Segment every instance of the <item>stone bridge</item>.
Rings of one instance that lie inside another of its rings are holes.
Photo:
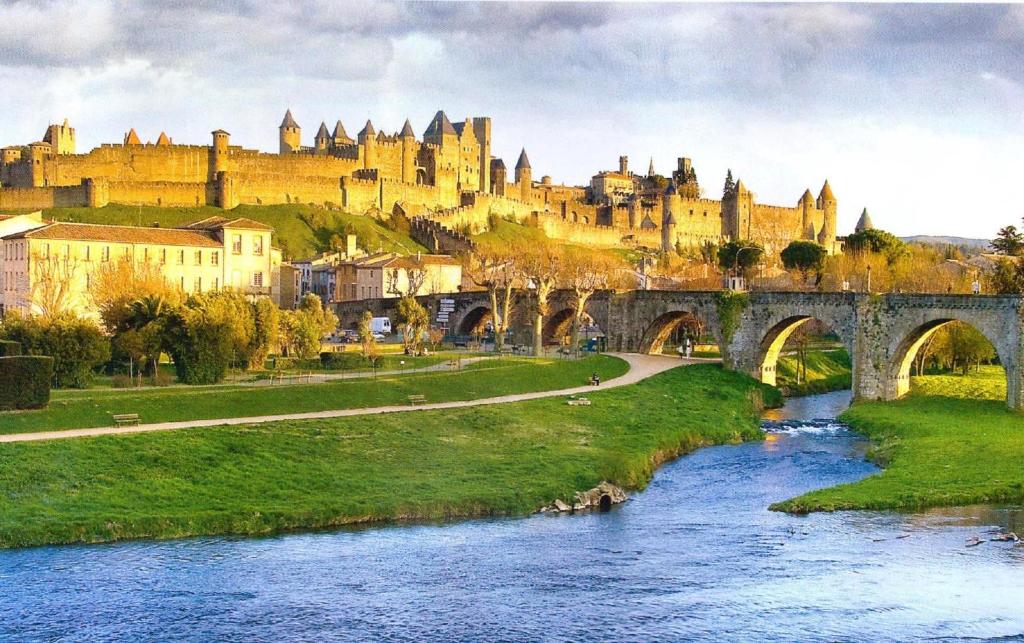
[[[1015,295],[997,296],[911,294],[756,292],[745,294],[745,302],[727,313],[719,291],[629,291],[595,293],[584,310],[607,335],[609,350],[652,353],[657,351],[680,322],[699,323],[718,340],[726,367],[751,374],[763,382],[774,384],[776,363],[785,341],[800,325],[812,319],[820,320],[838,336],[851,355],[853,392],[856,399],[896,400],[908,391],[911,366],[918,350],[937,329],[952,321],[964,321],[985,335],[995,348],[1007,378],[1007,405],[1016,410],[1024,410],[1024,297]],[[447,326],[457,333],[470,334],[489,314],[490,304],[486,293],[470,292],[420,297],[435,320],[441,298],[455,300]],[[558,337],[572,318],[573,302],[571,293],[560,291],[554,294],[545,326],[545,337]],[[363,309],[394,317],[395,299],[344,303],[337,308],[344,327],[354,327]],[[523,329],[529,328],[526,306],[520,304],[516,325]],[[731,319],[720,319],[720,311]]]

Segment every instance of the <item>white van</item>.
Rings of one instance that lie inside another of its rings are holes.
[[[387,317],[375,317],[371,319],[370,328],[371,332],[384,335],[388,335],[392,333],[392,329],[390,319]]]

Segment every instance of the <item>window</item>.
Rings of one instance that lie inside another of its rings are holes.
[[[110,246],[104,246],[102,250],[101,257],[101,261],[105,262],[109,262],[110,258]]]
[[[49,258],[50,256],[50,243],[45,243],[43,249],[44,249],[43,256],[45,258]]]
[[[184,263],[184,250],[177,250],[176,257],[176,261],[177,265],[183,265]]]
[[[253,237],[253,254],[258,256],[262,256],[264,248],[263,238],[260,234]]]
[[[219,290],[219,278],[215,277],[214,279],[213,277],[213,289],[214,291]]]
[[[242,254],[242,239],[240,234],[233,234],[232,237],[232,253],[238,255]]]
[[[210,263],[215,266],[219,264],[219,251],[212,251],[210,257]]]
[[[252,274],[252,285],[255,287],[263,287],[263,272],[257,271]]]
[[[65,257],[70,257],[71,255],[70,248],[69,244],[65,244],[63,247],[63,253]]]
[[[194,252],[194,262],[196,266],[202,265],[202,252],[198,250]]]
[[[84,258],[87,262],[91,260],[91,246],[86,245],[85,247]]]
[[[180,277],[180,288],[183,292],[185,289],[185,279],[182,275],[182,277]]]
[[[159,263],[164,266],[167,262],[167,252],[166,248],[162,248],[160,251],[160,258]]]
[[[143,261],[147,263],[149,262],[149,251],[148,247],[147,247],[143,249]]]
[[[194,292],[198,293],[202,292],[202,281],[201,277],[196,277],[194,281]]]

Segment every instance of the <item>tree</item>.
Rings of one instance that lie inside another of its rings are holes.
[[[421,255],[418,253],[414,256],[403,257],[400,261],[403,265],[388,269],[386,275],[388,282],[387,291],[400,297],[413,296],[420,294],[428,275],[427,267]],[[401,277],[405,274],[405,282],[403,285]]]
[[[815,284],[820,283],[822,273],[828,253],[825,247],[815,242],[798,240],[790,243],[780,254],[784,267],[788,270],[798,272],[801,276],[803,283],[806,284],[811,274],[815,275],[816,279]]]
[[[372,330],[372,325],[373,313],[368,310],[363,313],[357,328],[357,333],[360,339],[363,358],[368,359],[375,372],[380,355],[380,351]]]
[[[873,253],[885,256],[888,262],[892,264],[901,256],[907,254],[908,250],[907,245],[893,234],[880,229],[865,229],[848,236],[845,243],[845,249],[850,252],[856,254]]]
[[[419,354],[423,336],[429,325],[429,312],[414,297],[408,295],[401,298],[397,307],[398,322],[402,325],[403,341],[407,354]]]
[[[192,294],[182,306],[175,309],[169,314],[167,322],[167,339],[168,349],[173,359],[179,382],[190,384],[213,384],[224,380],[230,361],[238,355],[240,343],[239,328],[242,324],[237,318],[238,310],[227,292]],[[250,333],[244,338],[246,345],[251,334],[251,314],[248,319]]]
[[[990,242],[990,245],[995,252],[1008,256],[1019,256],[1024,254],[1024,234],[1018,231],[1015,226],[1009,225],[999,230],[995,239]]]
[[[166,280],[158,265],[147,262],[134,263],[126,257],[117,261],[103,262],[92,273],[89,295],[100,314],[101,319],[107,331],[112,334],[128,328],[138,329],[139,325],[130,319],[134,312],[134,303],[140,300],[162,301],[162,305],[179,305],[182,300],[180,290],[171,286]]]
[[[324,308],[320,300],[316,295],[308,294],[302,300],[297,310],[281,312],[279,325],[282,339],[285,344],[295,356],[301,359],[311,359],[316,357],[320,350],[323,337],[337,328],[337,317],[329,310]]]
[[[520,276],[519,257],[512,250],[499,248],[478,248],[462,258],[465,271],[474,284],[487,290],[491,306],[491,317],[496,343],[495,349],[500,351],[504,344],[505,335],[509,328],[515,303],[513,296],[516,288],[521,282]]]
[[[91,382],[95,370],[110,359],[110,342],[95,323],[66,312],[48,317],[38,316],[30,317],[11,312],[4,319],[0,331],[0,338],[19,342],[25,355],[52,356],[54,384],[58,387],[87,388]]]
[[[262,369],[273,345],[278,343],[280,324],[280,310],[268,297],[260,297],[251,303],[254,328],[245,352],[245,359],[249,369]]]
[[[977,366],[984,362],[991,361],[995,356],[995,351],[992,345],[983,334],[971,326],[962,322],[957,321],[947,324],[936,331],[936,337],[932,348],[932,352],[938,361],[946,368],[953,370],[960,370],[963,375],[967,375],[971,366]]]
[[[727,272],[735,271],[738,265],[740,273],[746,278],[754,267],[761,261],[764,251],[760,245],[752,242],[743,242],[729,241],[718,248],[718,263],[721,270]]]
[[[29,301],[25,302],[30,310],[35,309],[45,318],[52,318],[62,314],[72,312],[73,300],[77,287],[76,280],[80,262],[67,256],[37,254],[32,257],[31,266],[32,277],[29,295]]]
[[[522,247],[520,255],[520,265],[523,278],[532,289],[533,297],[533,325],[534,355],[540,356],[543,352],[543,333],[544,319],[549,313],[549,297],[562,280],[564,257],[559,247],[549,242],[536,244],[530,244]]]
[[[573,292],[573,315],[572,338],[574,350],[579,347],[579,337],[586,306],[592,295],[599,290],[617,285],[621,263],[607,254],[577,247],[572,247],[565,250],[564,259],[564,274],[565,284]]]
[[[1002,258],[997,261],[993,269],[986,274],[987,290],[997,294],[1016,294],[1024,292],[1024,266],[1021,262],[1006,258]]]
[[[730,169],[728,169],[726,178],[724,183],[723,190],[723,196],[727,196],[732,194],[736,189],[736,185],[734,181],[733,176]]]

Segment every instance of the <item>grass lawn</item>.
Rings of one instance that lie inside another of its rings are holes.
[[[796,355],[785,355],[779,358],[777,365],[777,384],[788,396],[801,396],[851,388],[852,377],[850,357],[844,348],[830,350],[809,350],[806,354],[806,380],[797,384],[797,369],[798,361]]]
[[[1004,402],[1005,382],[1002,367],[982,367],[981,374],[966,376],[928,376],[912,379],[912,394],[898,401],[858,403],[842,415],[841,419],[872,439],[874,446],[870,456],[885,468],[878,474],[858,482],[812,492],[776,505],[771,508],[788,511],[807,511],[853,509],[889,509],[914,510],[936,506],[954,506],[985,503],[1024,503],[1024,416],[1007,409]]]
[[[670,370],[638,384],[590,394],[593,405],[570,407],[557,398],[485,407],[142,434],[0,445],[0,546],[13,547],[52,543],[97,542],[128,538],[164,538],[219,534],[263,534],[286,530],[322,528],[357,522],[521,514],[608,480],[629,488],[643,488],[659,463],[704,445],[760,439],[758,400],[780,401],[776,390],[711,364]]]
[[[522,358],[506,358],[468,364],[461,371],[392,376],[273,387],[235,386],[153,388],[139,391],[111,390],[55,391],[48,408],[35,411],[0,412],[0,434],[76,428],[111,426],[113,413],[138,413],[142,423],[250,416],[378,406],[406,403],[409,394],[424,394],[429,402],[473,399],[515,393],[557,389],[583,385],[595,370],[606,380],[622,374],[628,369],[625,361],[609,356],[594,356],[578,360],[553,360]]]
[[[180,207],[133,206],[112,204],[101,208],[51,208],[43,211],[44,218],[65,221],[118,225],[135,225],[150,226],[157,223],[163,227],[174,227],[212,216],[245,217],[259,221],[275,228],[274,245],[281,248],[286,259],[302,259],[328,249],[333,235],[343,236],[347,232],[356,233],[359,247],[369,252],[375,252],[379,249],[407,254],[426,250],[407,235],[387,228],[372,217],[350,214],[309,205],[293,204],[259,206],[255,205],[240,205],[228,211],[211,206]]]

